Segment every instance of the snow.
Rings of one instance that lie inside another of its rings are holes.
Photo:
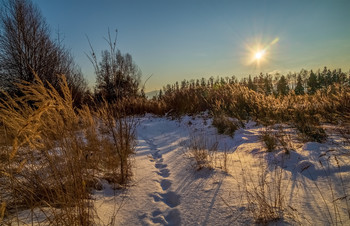
[[[339,135],[335,126],[325,125],[328,138],[327,143],[301,142],[295,130],[287,125],[276,125],[269,128],[276,137],[282,128],[288,144],[288,153],[283,146],[272,152],[268,152],[260,138],[266,128],[252,121],[246,122],[243,128],[238,129],[233,136],[219,135],[212,125],[212,121],[207,112],[197,116],[185,116],[179,119],[172,119],[148,114],[137,118],[137,143],[136,152],[132,160],[133,178],[125,189],[116,188],[104,180],[100,181],[102,189],[93,191],[94,206],[96,211],[96,224],[101,225],[252,225],[259,217],[259,211],[265,207],[261,203],[268,203],[279,220],[271,221],[269,225],[350,225],[350,156],[350,144]],[[195,139],[202,145],[217,148],[211,155],[211,167],[197,168],[190,147]],[[45,217],[39,209],[34,211],[38,217],[37,222],[21,221],[24,223],[38,225],[45,221]],[[25,219],[29,212],[24,210],[18,218]],[[281,205],[272,205],[280,200]]]
[[[303,143],[298,140],[294,130],[285,126],[285,130],[291,137],[291,143],[292,147],[288,155],[281,149],[267,153],[259,137],[264,128],[253,122],[246,122],[245,127],[237,130],[234,136],[218,135],[215,128],[211,126],[212,120],[204,114],[196,117],[187,116],[174,120],[164,117],[159,117],[148,115],[138,118],[136,153],[133,160],[133,178],[129,187],[123,190],[114,190],[107,182],[103,182],[103,190],[94,192],[95,205],[99,219],[99,224],[104,225],[111,223],[117,225],[239,225],[254,224],[254,219],[247,200],[247,191],[258,187],[262,176],[266,177],[267,188],[273,193],[279,185],[285,204],[283,218],[271,224],[327,225],[332,224],[349,224],[348,208],[346,204],[349,200],[348,194],[350,189],[350,160],[349,156],[350,146],[345,144],[336,136],[330,136],[329,142],[322,144],[313,142]],[[214,167],[196,170],[193,160],[188,153],[188,145],[191,138],[198,136],[203,138],[207,144],[218,143]],[[225,172],[222,155],[227,151],[227,168]],[[281,172],[277,176],[274,172]]]

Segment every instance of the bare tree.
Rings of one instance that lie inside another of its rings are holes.
[[[108,37],[106,40],[109,46],[109,50],[102,51],[101,57],[101,61],[98,61],[96,54],[92,47],[90,42],[91,51],[88,57],[92,63],[94,67],[96,75],[96,95],[104,98],[109,102],[118,100],[122,98],[129,97],[137,96],[140,94],[138,93],[140,84],[141,72],[137,65],[133,61],[131,54],[123,54],[116,48],[117,34],[117,30],[114,40],[112,40],[109,30],[108,32]]]
[[[50,37],[50,29],[40,11],[30,0],[5,0],[2,5],[0,16],[0,87],[10,92],[16,92],[16,88],[15,83],[21,80],[32,82],[34,78],[33,72],[37,73],[42,80],[50,83],[56,88],[58,88],[58,74],[65,74],[73,92],[84,92],[87,86],[82,74],[75,64],[73,59],[70,54],[61,43],[59,39],[55,42]],[[80,96],[77,93],[73,94],[75,96]]]

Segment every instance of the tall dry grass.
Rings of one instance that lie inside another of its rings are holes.
[[[322,142],[326,140],[326,135],[321,125],[323,122],[337,123],[342,119],[345,113],[350,111],[350,87],[345,85],[334,85],[327,89],[319,90],[314,94],[296,95],[292,91],[288,95],[282,96],[268,95],[248,89],[246,86],[239,84],[223,84],[210,87],[200,86],[175,90],[165,93],[158,101],[158,105],[157,112],[169,112],[176,116],[187,114],[196,114],[207,110],[216,116],[224,115],[241,120],[253,120],[264,125],[272,125],[278,123],[288,123],[298,129],[303,139],[313,141]],[[152,112],[152,106],[148,109]]]
[[[134,147],[134,124],[127,119],[121,117],[117,119],[109,115],[111,106],[107,105],[101,106],[97,112],[85,106],[80,109],[74,109],[71,92],[63,75],[60,81],[60,91],[49,84],[45,87],[44,83],[37,76],[34,83],[21,82],[18,86],[24,96],[19,97],[12,97],[4,93],[5,98],[0,100],[0,121],[2,121],[2,133],[6,134],[1,149],[0,188],[1,218],[4,223],[27,223],[43,221],[50,224],[59,225],[92,225],[96,218],[90,193],[91,189],[101,187],[97,186],[98,178],[111,178],[112,182],[125,184],[130,171],[129,165],[121,165],[128,161]],[[26,216],[22,213],[30,211]]]
[[[248,163],[244,163],[240,160],[242,172],[241,173],[242,184],[241,191],[244,195],[248,211],[250,212],[256,224],[263,225],[268,225],[269,223],[281,220],[285,217],[288,205],[286,199],[287,195],[285,190],[290,186],[290,182],[283,179],[284,172],[282,167],[276,165],[272,167],[262,162],[259,163],[258,167],[250,168]]]
[[[134,118],[130,116],[128,118],[125,108],[124,103],[116,103],[112,105],[104,102],[97,112],[99,117],[102,121],[102,125],[101,129],[103,137],[106,139],[110,139],[110,144],[114,145],[109,149],[113,151],[108,155],[114,158],[108,158],[108,163],[106,164],[109,168],[112,173],[113,182],[116,182],[123,185],[127,183],[131,175],[131,167],[130,156],[134,154],[135,140],[135,131],[137,122]]]
[[[3,174],[4,186],[4,202],[6,206],[6,215],[10,216],[18,214],[23,210],[30,209],[32,220],[38,211],[45,214],[47,221],[75,225],[79,224],[89,225],[93,218],[93,214],[89,208],[90,202],[86,188],[87,174],[84,160],[84,140],[78,135],[79,121],[79,114],[73,109],[73,101],[66,80],[62,76],[59,91],[49,84],[45,89],[44,83],[37,77],[33,84],[25,82],[17,85],[24,95],[20,97],[12,97],[5,93],[6,99],[1,99],[0,116],[6,129],[8,138],[13,145],[6,147],[6,158]],[[16,220],[21,221],[18,217]]]
[[[220,169],[227,173],[228,173],[228,169],[229,157],[228,149],[219,150],[219,142],[207,134],[201,133],[191,133],[185,147],[184,152],[184,156],[192,161],[192,167],[198,171],[205,169]]]

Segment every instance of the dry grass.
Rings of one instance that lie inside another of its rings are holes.
[[[271,129],[265,129],[262,133],[260,137],[261,140],[266,148],[268,152],[271,152],[275,150],[277,146],[277,141],[276,134],[271,131]]]
[[[189,158],[194,162],[193,166],[196,170],[207,169],[220,169],[227,173],[228,171],[229,154],[227,149],[222,150],[224,151],[219,151],[218,147],[219,143],[214,139],[205,134],[192,134],[189,139],[186,148],[185,156]]]
[[[221,134],[225,134],[231,136],[233,136],[235,131],[239,128],[237,124],[229,119],[229,118],[223,115],[218,115],[220,116],[214,116],[212,125],[217,128],[218,133]]]
[[[345,113],[350,111],[350,86],[335,84],[332,89],[319,90],[314,94],[296,95],[292,92],[287,95],[283,96],[266,95],[249,89],[244,85],[235,83],[236,84],[222,84],[211,87],[201,86],[171,90],[166,92],[158,102],[158,107],[154,107],[154,112],[171,112],[172,115],[193,114],[199,113],[208,110],[215,115],[224,115],[228,117],[236,118],[240,121],[245,120],[253,120],[264,125],[272,125],[278,123],[286,123],[297,128],[305,140],[320,142],[324,142],[327,138],[321,125],[325,122],[337,123],[343,118]],[[225,128],[230,128],[230,126],[219,127],[221,132],[225,132]],[[153,107],[149,105],[148,111],[152,112]]]
[[[286,213],[287,207],[286,195],[286,191],[289,185],[290,185],[290,181],[283,180],[284,171],[282,167],[278,166],[270,167],[261,162],[260,163],[257,175],[254,175],[255,169],[250,169],[248,165],[244,165],[240,160],[242,169],[242,191],[246,199],[248,211],[251,213],[255,223],[265,225],[269,224],[269,223],[283,219]]]
[[[110,172],[113,172],[112,178],[117,179],[115,182],[122,184],[126,184],[131,174],[130,156],[134,154],[136,121],[133,117],[126,117],[125,111],[122,104],[118,103],[114,105],[111,105],[104,101],[103,106],[99,108],[98,113],[99,118],[102,119],[102,129],[104,136],[107,135],[106,139],[111,138],[111,143],[114,147],[106,148],[113,151],[107,156],[109,156],[107,165]]]
[[[283,222],[286,218],[290,218],[293,222],[297,220],[295,214],[299,214],[288,203],[287,199],[291,196],[289,189],[293,182],[292,178],[288,178],[288,172],[285,171],[284,166],[284,160],[289,158],[290,151],[295,148],[294,147],[292,139],[287,130],[286,125],[279,125],[275,126],[267,127],[261,133],[260,138],[268,152],[273,152],[271,153],[265,153],[261,156],[254,156],[253,159],[246,160],[238,156],[239,161],[241,165],[241,174],[242,185],[241,190],[245,197],[247,204],[247,208],[251,214],[256,224],[268,225],[272,222],[279,221]]]
[[[309,171],[307,168],[306,171],[313,180],[315,187],[315,191],[320,195],[322,203],[326,210],[325,214],[323,214],[324,221],[329,225],[348,225],[350,221],[350,207],[348,190],[348,186],[344,182],[343,177],[341,171],[342,164],[344,160],[339,156],[335,154],[332,154],[333,150],[329,150],[329,151],[320,155],[318,163],[323,171],[326,179],[323,185],[321,183],[314,179],[313,175]],[[329,174],[333,170],[337,172],[338,170],[338,173],[334,175]]]
[[[291,150],[295,149],[294,145],[295,141],[293,141],[290,135],[286,130],[285,126],[281,125],[278,125],[277,128],[272,126],[268,127],[265,127],[261,133],[260,138],[260,139],[263,143],[264,146],[268,152],[270,152],[278,150],[283,150],[285,154],[289,154]]]
[[[301,111],[296,111],[294,119],[294,125],[300,133],[301,136],[304,141],[309,141],[322,142],[326,141],[327,137],[327,135],[321,125],[320,120],[320,115],[307,115],[309,114]]]
[[[343,139],[345,144],[350,144],[350,112],[346,112],[348,113],[344,113],[342,119],[340,123],[340,126],[338,127],[338,131],[341,136]]]
[[[0,193],[1,211],[1,217],[4,223],[16,222],[20,224],[24,222],[36,222],[41,220],[43,214],[45,223],[59,225],[91,225],[96,219],[95,213],[90,195],[90,189],[100,187],[96,185],[97,177],[110,177],[113,182],[125,184],[130,173],[130,166],[126,164],[129,156],[133,153],[134,143],[134,124],[125,118],[120,117],[116,119],[109,115],[111,106],[105,105],[99,108],[99,112],[93,112],[86,105],[81,109],[74,109],[71,93],[63,75],[60,82],[60,91],[48,84],[46,89],[44,84],[37,76],[34,84],[24,82],[17,85],[24,95],[20,97],[11,97],[5,93],[0,105],[0,119],[3,123],[2,130],[6,138],[1,149],[1,163],[0,190],[5,192]],[[21,216],[22,211],[29,211],[29,215],[25,217]],[[106,135],[102,135],[98,128],[105,128]]]
[[[205,168],[211,169],[214,168],[215,154],[217,151],[217,147],[218,143],[216,142],[212,142],[208,139],[205,138],[204,135],[191,135],[189,141],[186,148],[187,148],[188,152],[187,152],[189,157],[194,160],[194,167],[198,170]]]
[[[288,205],[286,198],[294,196],[289,189],[292,184],[302,182],[300,181],[293,181],[292,177],[285,179],[289,172],[284,170],[284,157],[277,162],[266,162],[263,158],[258,166],[254,165],[254,167],[249,166],[249,162],[244,162],[240,159],[242,171],[243,190],[242,191],[246,198],[248,210],[250,211],[255,222],[259,224],[267,225],[274,221],[284,220],[286,217],[296,222],[302,218],[309,222],[304,216],[303,211],[299,211]],[[323,179],[317,180],[317,176],[310,172],[309,165],[301,170],[306,173],[313,185],[311,191],[318,194],[320,205],[319,207],[325,210],[319,220],[329,225],[348,225],[350,218],[350,208],[348,187],[343,177],[345,168],[348,161],[348,156],[342,152],[336,154],[335,150],[331,150],[320,154],[318,163],[323,173]],[[291,138],[280,126],[275,132],[275,146],[274,150],[284,151],[284,154],[289,154],[292,149],[294,149]],[[276,153],[268,153],[273,156]],[[270,131],[269,136],[274,133]]]
[[[91,175],[86,174],[86,170],[84,158],[84,140],[76,134],[79,127],[79,114],[75,112],[69,89],[64,77],[62,78],[59,92],[50,85],[47,89],[38,77],[33,85],[25,82],[18,85],[24,96],[20,98],[7,96],[6,100],[2,100],[0,116],[8,133],[8,137],[12,142],[12,146],[7,148],[7,157],[3,174],[4,184],[6,209],[5,214],[9,216],[19,214],[20,210],[31,209],[31,217],[35,218],[35,209],[39,208],[46,215],[47,221],[74,225],[78,224],[87,225],[93,220],[93,213],[88,207],[91,201],[86,190],[86,182]]]

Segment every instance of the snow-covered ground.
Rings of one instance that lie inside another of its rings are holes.
[[[294,130],[283,125],[285,135],[288,139],[288,155],[282,147],[274,152],[267,152],[259,137],[264,128],[251,122],[236,131],[233,137],[217,134],[216,129],[211,126],[211,119],[205,116],[192,117],[188,116],[175,120],[147,115],[139,119],[137,130],[137,147],[133,162],[133,179],[128,188],[124,190],[114,190],[105,182],[103,190],[94,192],[95,204],[100,224],[129,225],[240,225],[253,224],[260,207],[262,194],[267,202],[280,201],[277,212],[284,218],[271,224],[313,225],[350,224],[349,208],[350,176],[350,145],[346,143],[333,131],[325,144],[310,142],[306,143],[300,142]],[[218,145],[212,160],[213,169],[205,168],[197,171],[188,147],[192,139],[199,138],[208,146]],[[331,130],[333,126],[328,126],[327,131]]]

